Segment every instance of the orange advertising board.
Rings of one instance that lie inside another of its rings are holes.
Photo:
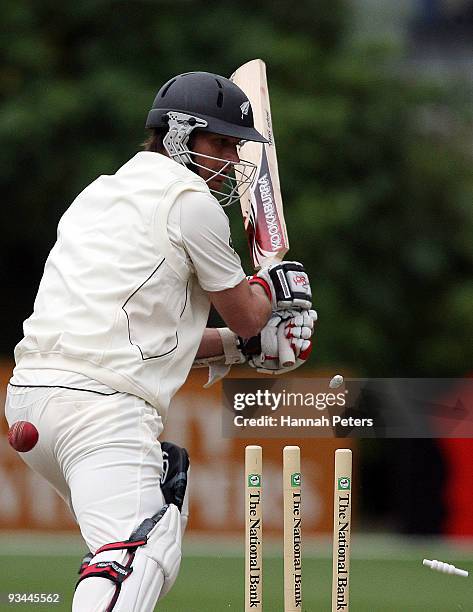
[[[231,439],[222,436],[222,388],[219,382],[209,389],[202,388],[207,376],[207,370],[195,370],[173,401],[162,439],[172,441],[187,448],[191,458],[189,531],[194,533],[241,534],[243,526],[244,488],[244,449],[247,444],[260,444],[263,448],[264,517],[265,533],[280,531],[282,523],[282,449],[287,444],[298,444],[301,448],[303,482],[304,530],[307,534],[328,533],[332,528],[332,485],[334,452],[337,447],[353,448],[354,441],[346,440],[307,438],[301,439]],[[77,529],[67,507],[47,483],[27,467],[15,451],[7,443],[7,425],[4,417],[1,421],[0,452],[0,529],[73,530]],[[11,373],[11,363],[4,363],[0,370],[0,401],[4,401],[6,386]]]

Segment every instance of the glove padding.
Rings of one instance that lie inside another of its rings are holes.
[[[284,319],[285,337],[291,340],[291,345],[294,340],[309,340],[313,334],[314,325],[317,320],[317,314],[315,310],[299,311],[291,311],[284,311],[284,315],[282,318]],[[293,315],[286,318],[285,313],[290,313]],[[297,346],[296,342],[293,346]]]
[[[269,300],[271,301],[273,311],[296,308],[306,310],[310,310],[312,303],[312,294],[309,279],[303,265],[298,262],[288,262],[284,261],[262,269],[248,280],[250,284],[260,284],[265,290]]]
[[[292,310],[284,310],[273,313],[268,322],[261,332],[259,346],[255,338],[248,341],[243,349],[248,358],[248,363],[258,371],[267,374],[280,374],[295,369],[304,363],[309,358],[312,348],[312,343],[310,339],[313,333],[314,324],[317,319],[317,313],[313,310],[301,312]]]

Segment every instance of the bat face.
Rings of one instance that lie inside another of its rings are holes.
[[[248,235],[252,260],[256,269],[275,261],[282,260],[289,247],[280,189],[276,151],[273,134],[265,65],[262,60],[252,60],[237,69],[231,78],[247,95],[252,105],[255,128],[269,141],[265,145],[248,141],[241,146],[239,152],[241,159],[254,163],[257,167],[255,179],[249,188],[240,192],[240,199],[245,229]]]

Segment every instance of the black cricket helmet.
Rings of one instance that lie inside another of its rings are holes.
[[[175,76],[163,85],[158,92],[148,116],[146,123],[146,128],[168,128],[168,112],[176,111],[205,120],[195,126],[202,130],[226,136],[263,143],[268,142],[254,127],[253,113],[250,102],[244,92],[235,84],[227,78],[209,72],[189,72]]]

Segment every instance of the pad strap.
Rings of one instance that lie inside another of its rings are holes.
[[[141,539],[134,540],[130,539],[126,541],[112,543],[104,545],[97,550],[95,556],[102,552],[110,550],[115,550],[126,549],[131,551],[129,552],[135,552],[137,547],[147,544],[147,537],[145,536]]]
[[[122,583],[132,573],[133,569],[131,566],[125,566],[115,561],[104,561],[92,564],[85,568],[82,573],[77,584],[84,579],[88,577],[101,577],[108,578],[117,585]]]
[[[112,612],[118,599],[120,592],[122,583],[133,573],[132,563],[135,556],[136,546],[131,553],[125,566],[115,561],[103,561],[92,564],[84,568],[81,573],[76,585],[76,589],[80,582],[86,578],[95,577],[99,577],[108,579],[115,584],[115,591],[109,604],[105,612]],[[106,546],[101,549],[112,550]]]
[[[146,545],[148,540],[147,536],[164,515],[169,506],[167,504],[162,507],[160,511],[152,517],[144,520],[131,535],[128,540],[106,544],[101,547],[95,552],[95,556],[103,552],[115,550],[128,550],[129,556],[125,566],[115,561],[101,561],[85,566],[86,556],[82,562],[80,576],[76,584],[76,588],[82,580],[92,577],[102,577],[110,580],[115,584],[116,589],[111,601],[105,612],[112,612],[119,595],[122,583],[130,576],[133,570],[132,564],[137,548],[141,546]]]

